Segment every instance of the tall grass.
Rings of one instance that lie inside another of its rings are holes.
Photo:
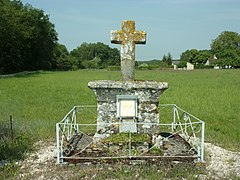
[[[0,79],[0,121],[8,120],[9,115],[13,115],[14,124],[18,131],[26,132],[37,139],[52,138],[55,134],[55,123],[61,120],[68,111],[75,105],[96,104],[95,96],[91,90],[87,87],[87,83],[92,80],[103,79],[120,80],[120,72],[116,71],[96,70],[82,70],[73,72],[43,72],[20,77],[4,78]],[[236,150],[240,148],[240,98],[239,94],[240,84],[240,70],[208,70],[178,71],[168,70],[160,71],[157,70],[153,71],[136,71],[136,79],[141,80],[153,80],[169,82],[169,89],[162,94],[160,103],[174,103],[206,122],[206,140],[228,148]]]

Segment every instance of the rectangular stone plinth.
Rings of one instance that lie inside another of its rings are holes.
[[[88,83],[88,87],[93,90],[96,96],[97,100],[97,123],[98,125],[97,130],[106,133],[109,131],[119,132],[119,127],[112,127],[110,123],[121,122],[121,118],[117,117],[117,96],[122,95],[137,96],[137,116],[134,118],[136,123],[143,123],[138,125],[137,126],[137,132],[142,133],[140,132],[151,133],[149,134],[155,133],[155,127],[152,123],[159,123],[159,113],[158,111],[159,99],[162,93],[168,88],[168,84],[164,82],[148,81],[119,81],[101,80],[96,81],[92,81]],[[101,125],[104,123],[109,123],[109,125]]]

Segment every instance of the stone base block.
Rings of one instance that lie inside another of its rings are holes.
[[[112,127],[112,123],[119,122],[121,127],[122,119],[125,118],[134,119],[137,125],[137,132],[142,133],[147,133],[153,134],[157,127],[154,123],[159,123],[159,113],[158,111],[159,99],[162,93],[168,88],[168,84],[164,82],[148,81],[122,81],[100,80],[97,81],[92,81],[88,83],[88,87],[93,90],[96,96],[97,100],[97,130],[102,133],[110,133]],[[117,97],[117,96],[121,95],[126,95],[127,98],[132,96],[137,97],[137,103],[136,110],[137,114],[136,117],[119,117],[117,116],[119,109]],[[118,129],[118,127],[114,127],[113,129]]]

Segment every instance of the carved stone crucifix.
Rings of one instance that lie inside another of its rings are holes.
[[[135,31],[135,22],[130,20],[125,20],[123,21],[122,22],[122,30],[117,30],[111,31],[111,42],[117,44],[121,44],[121,69],[122,79],[125,81],[133,81],[134,79],[135,56],[135,44],[146,44],[146,32],[144,31]]]

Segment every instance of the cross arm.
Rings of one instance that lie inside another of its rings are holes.
[[[118,30],[112,30],[110,36],[111,43],[117,44],[121,44],[122,42],[122,32]]]
[[[146,44],[146,32],[144,31],[138,31],[134,33],[134,42],[137,44]]]

